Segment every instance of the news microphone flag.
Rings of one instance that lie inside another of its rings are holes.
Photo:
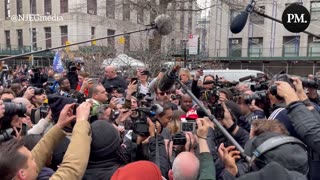
[[[55,72],[62,73],[64,70],[61,58],[61,51],[57,51],[54,57],[53,64],[53,69]]]

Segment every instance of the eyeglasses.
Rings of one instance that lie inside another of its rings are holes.
[[[162,96],[166,95],[170,95],[173,94],[169,91],[165,92],[158,92],[158,94]]]

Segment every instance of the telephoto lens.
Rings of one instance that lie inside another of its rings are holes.
[[[25,106],[21,103],[17,104],[17,103],[8,102],[4,102],[5,108],[5,112],[4,114],[8,116],[14,115],[18,115],[20,117],[24,117],[26,113],[26,111],[27,111]]]

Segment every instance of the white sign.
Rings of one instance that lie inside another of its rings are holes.
[[[190,34],[189,37],[188,46],[190,56],[191,55],[197,55],[198,53],[198,43],[199,35]]]

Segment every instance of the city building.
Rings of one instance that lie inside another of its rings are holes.
[[[0,5],[1,14],[0,15],[0,57],[10,56],[32,51],[42,50],[63,45],[89,40],[95,38],[114,35],[143,29],[152,22],[159,13],[156,7],[160,5],[158,0],[72,0],[3,0]],[[187,11],[190,9],[197,8],[196,3],[188,0],[171,3],[168,7],[167,13],[175,20],[175,32],[168,36],[162,39],[161,51],[165,53],[181,47],[181,40],[186,40],[189,34],[195,33],[195,24],[198,13],[193,11]],[[151,45],[150,40],[154,34],[149,31],[145,31],[140,33],[128,34],[123,36],[90,42],[67,48],[72,52],[80,51],[84,49],[93,51],[97,47],[106,47],[107,49],[101,48],[110,52],[111,54],[115,54],[138,51],[148,51]],[[48,65],[51,64],[54,52],[45,53],[13,59],[7,62],[8,64],[31,63],[32,57],[36,66]],[[39,21],[40,16],[42,18],[50,17],[56,19],[51,21]]]
[[[241,33],[237,34],[230,33],[230,25],[234,17],[240,12],[245,10],[247,4],[241,1],[221,0],[213,0],[211,3],[216,5],[216,8],[212,8],[210,15],[210,20],[209,37],[210,41],[208,51],[210,59],[221,65],[217,68],[248,69],[252,69],[261,70],[272,75],[281,72],[301,75],[314,74],[319,70],[320,50],[320,39],[304,33],[292,33],[286,30],[283,25],[254,13],[249,16],[247,23]],[[311,22],[308,31],[319,34],[320,22],[320,1],[312,0],[308,1],[286,0],[256,0],[256,6],[264,10],[266,14],[281,20],[283,12],[287,6],[293,3],[297,3],[301,4],[308,9],[311,14]]]

